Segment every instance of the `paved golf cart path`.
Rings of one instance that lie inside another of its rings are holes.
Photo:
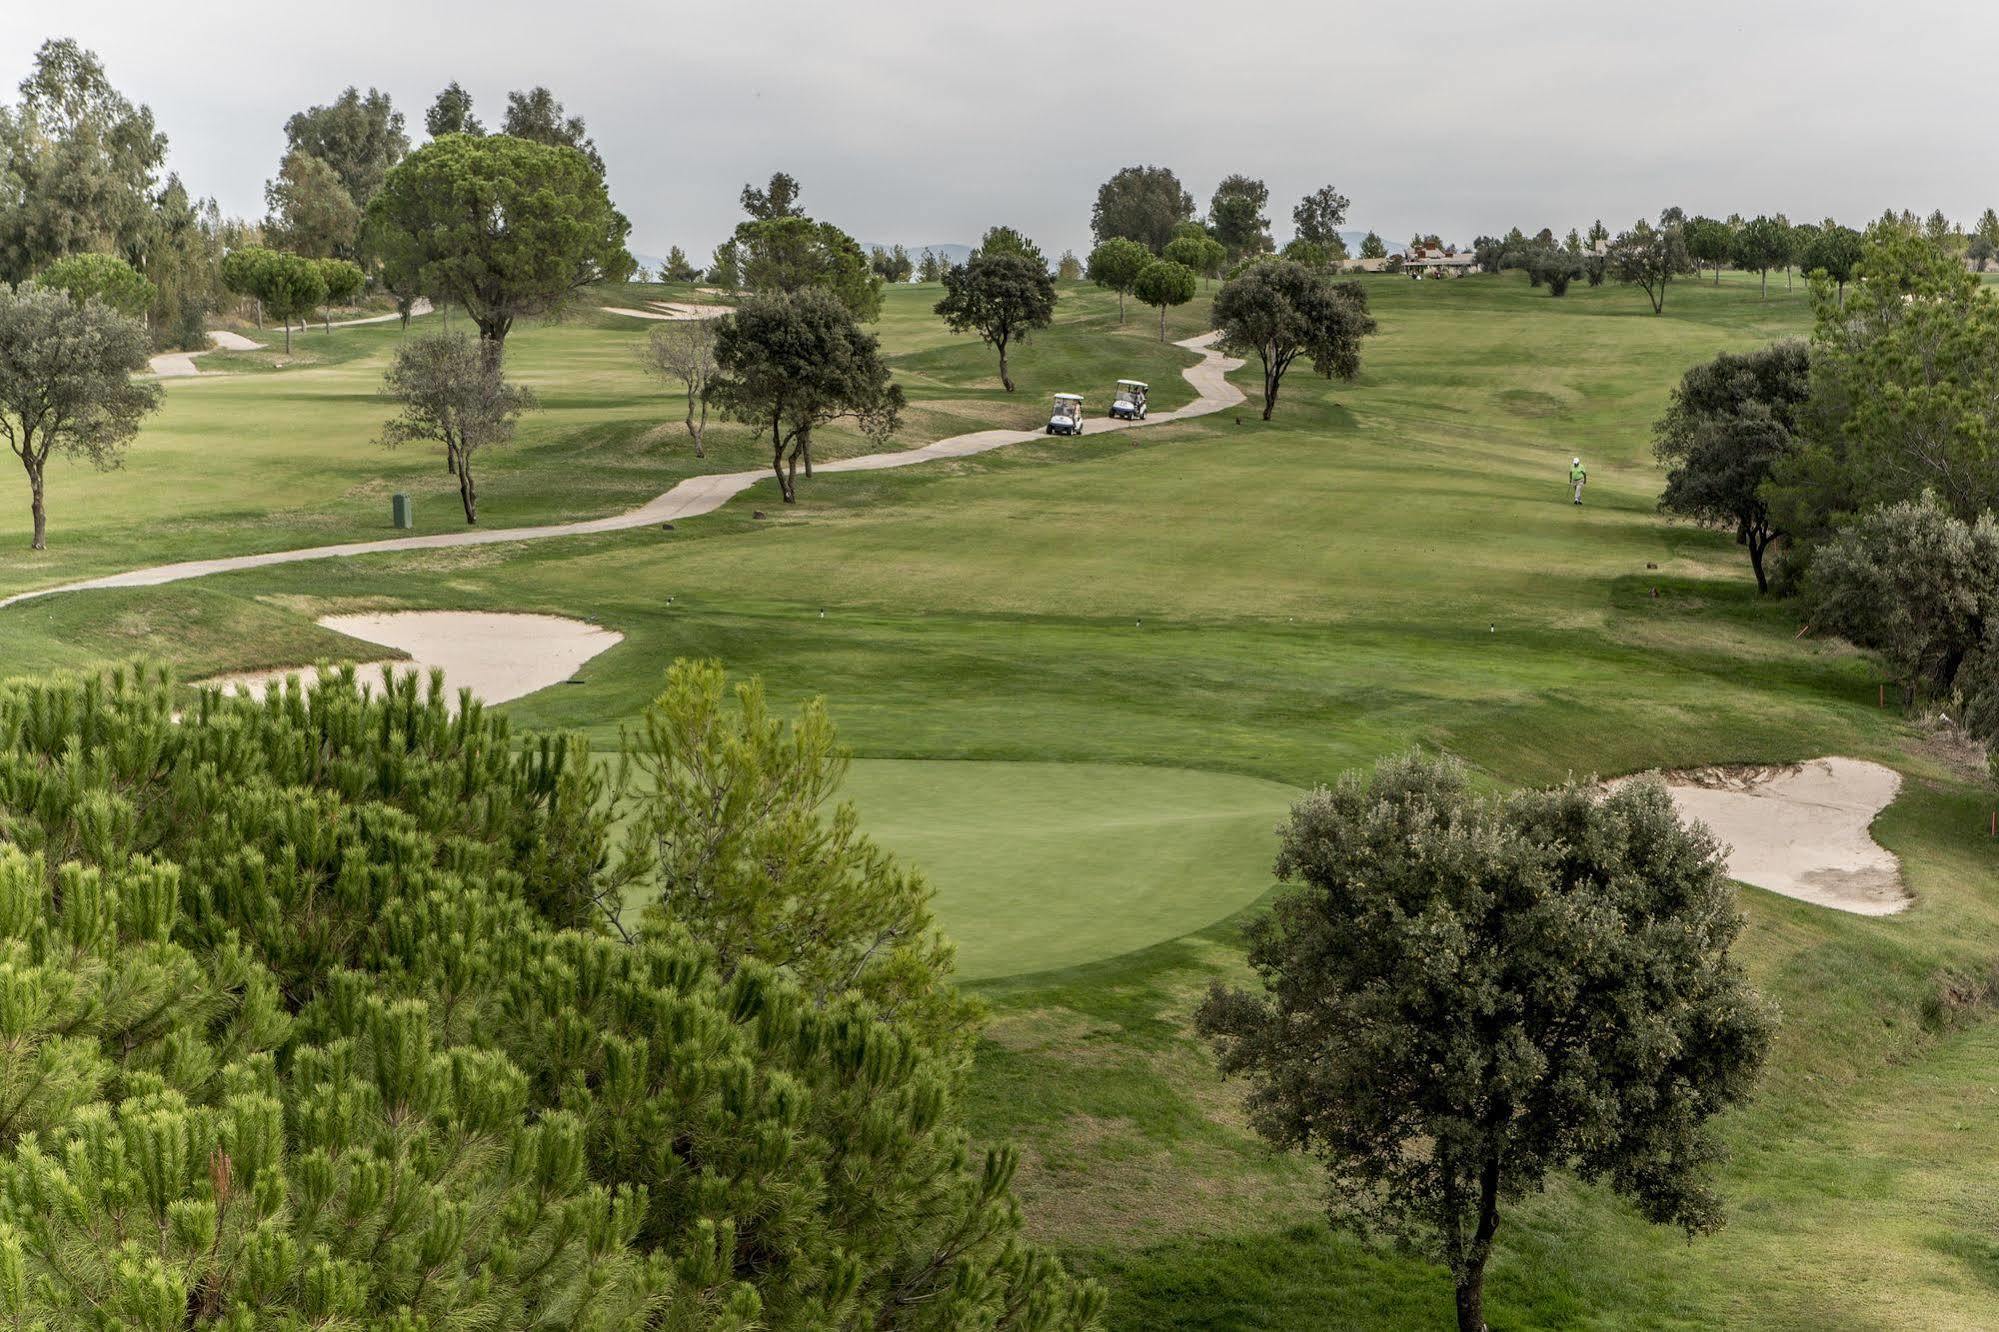
[[[423,536],[370,540],[147,567],[72,583],[23,592],[0,600],[0,608],[55,594],[87,590],[154,586],[208,576],[298,562],[382,553],[494,544],[624,531],[712,513],[736,495],[773,476],[769,469],[689,477],[637,509],[599,519],[529,527],[466,530]],[[1089,420],[1085,434],[1141,428],[1215,413],[1243,403],[1245,395],[1225,378],[1243,362],[1223,355],[1211,346],[1218,335],[1210,332],[1175,344],[1202,353],[1202,360],[1181,373],[1198,394],[1194,402],[1174,411],[1153,413],[1142,422],[1116,422],[1103,418]],[[1044,431],[995,429],[960,435],[907,450],[872,454],[817,464],[816,472],[830,473],[900,468],[936,460],[962,458],[1044,438]]]
[[[213,346],[198,350],[162,353],[149,358],[148,368],[158,379],[198,377],[202,374],[193,358],[214,350],[254,351],[263,349],[265,345],[233,331],[215,330],[208,333]],[[330,328],[343,328],[389,322],[402,317],[398,311],[382,315],[356,318],[331,322]],[[412,306],[411,317],[429,314],[432,308],[428,300],[419,298]],[[320,328],[330,327],[321,323]]]

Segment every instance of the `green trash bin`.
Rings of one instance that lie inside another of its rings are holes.
[[[392,510],[393,526],[398,529],[414,529],[413,503],[407,494],[398,493],[392,496]]]

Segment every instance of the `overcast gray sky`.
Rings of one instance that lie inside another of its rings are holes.
[[[607,162],[613,196],[634,222],[633,249],[655,254],[678,242],[700,261],[735,223],[740,185],[784,168],[803,180],[805,208],[870,242],[969,242],[995,221],[1023,228],[1050,252],[1086,247],[1093,190],[1116,167],[1145,161],[1172,165],[1203,205],[1220,176],[1238,170],[1267,180],[1280,240],[1297,197],[1330,180],[1354,200],[1349,222],[1401,241],[1417,228],[1460,241],[1508,227],[1619,225],[1671,202],[1696,211],[1866,220],[1890,205],[1966,218],[1999,201],[1999,88],[1989,64],[1999,37],[1999,6],[1972,0],[1594,0],[1499,0],[1481,5],[1024,0],[1003,4],[741,0],[694,4],[636,0],[351,0],[294,6],[166,6],[155,0],[6,0],[0,7],[0,86],[7,101],[43,38],[70,35],[96,51],[125,95],[151,105],[187,185],[239,215],[258,216],[289,114],[354,84],[388,90],[420,140],[423,109],[449,79],[463,82],[492,123],[509,89],[544,84],[587,123]]]

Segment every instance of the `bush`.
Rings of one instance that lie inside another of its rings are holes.
[[[625,867],[609,853],[609,794],[580,740],[516,736],[467,697],[454,713],[438,678],[363,693],[351,671],[262,699],[178,696],[161,675],[127,672],[0,686],[0,993],[36,1021],[0,1048],[0,1095],[12,1095],[18,1134],[0,1142],[0,1273],[0,1313],[59,1322],[91,1299],[131,1328],[236,1327],[253,1310],[406,1329],[459,1325],[598,1327],[1090,1327],[1103,1297],[1021,1241],[1009,1150],[971,1151],[953,1108],[963,1061],[868,995],[811,989],[759,957],[722,958],[694,922],[654,914],[629,942],[615,923]],[[813,808],[795,807],[801,857],[824,853]],[[136,1214],[149,1238],[141,1251],[115,1229]]]

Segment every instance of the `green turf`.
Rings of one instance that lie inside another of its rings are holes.
[[[0,595],[139,565],[391,535],[390,495],[410,493],[423,532],[462,528],[456,485],[437,452],[410,445],[391,452],[376,442],[393,408],[379,396],[382,372],[404,332],[390,322],[348,328],[295,330],[289,357],[276,330],[245,330],[268,344],[262,352],[204,354],[201,377],[165,380],[165,405],[142,429],[120,468],[104,474],[67,459],[52,463],[48,485],[49,549],[28,553],[29,510],[25,484],[0,509],[0,548],[19,552],[0,567]],[[686,287],[595,290],[562,323],[525,322],[507,339],[508,372],[539,392],[542,410],[524,417],[517,442],[479,456],[480,520],[487,527],[542,524],[599,516],[635,506],[695,473],[766,467],[768,448],[747,426],[711,425],[706,460],[695,460],[682,428],[686,397],[645,372],[640,355],[654,323],[603,312],[599,304],[642,305],[646,298],[685,295]],[[1081,390],[1105,404],[1118,376],[1149,378],[1162,408],[1181,405],[1193,396],[1178,371],[1196,358],[1147,334],[1143,320],[1107,336],[1115,299],[1081,284],[1064,284],[1057,325],[1015,352],[1016,394],[1000,390],[996,357],[974,338],[951,335],[929,312],[941,288],[900,288],[879,326],[912,400],[904,427],[889,447],[908,447],[997,423],[1026,428],[1045,422],[1052,391]],[[814,454],[823,461],[878,447],[837,426],[817,435]],[[461,313],[418,318],[412,330],[471,329]],[[1173,337],[1198,332],[1198,321],[1182,310]]]
[[[1187,1024],[1208,982],[1245,975],[1231,910],[1267,884],[1270,809],[1248,807],[1414,743],[1455,750],[1497,785],[1654,766],[1854,754],[1893,763],[1910,779],[1878,833],[1903,859],[1918,906],[1899,918],[1862,919],[1748,891],[1743,956],[1786,1016],[1761,1096],[1727,1122],[1729,1229],[1688,1244],[1595,1190],[1564,1184],[1508,1208],[1491,1283],[1494,1328],[1988,1327],[1998,1291],[1999,1036],[1982,1007],[1940,1018],[1938,997],[1999,971],[1999,902],[1986,787],[1876,701],[1877,668],[1842,645],[1798,636],[1791,608],[1758,599],[1731,540],[1661,520],[1648,430],[1676,376],[1694,361],[1808,328],[1805,293],[1736,276],[1674,285],[1661,318],[1632,290],[1575,286],[1559,301],[1514,275],[1434,283],[1369,279],[1381,331],[1352,386],[1292,374],[1274,423],[1235,413],[1123,435],[1045,442],[905,472],[814,477],[789,511],[766,488],[675,530],[288,567],[160,589],[82,595],[0,611],[0,647],[11,670],[163,652],[190,673],[304,660],[338,645],[310,620],[327,609],[417,607],[541,610],[594,616],[627,636],[570,684],[509,705],[521,724],[577,726],[608,748],[677,655],[711,655],[766,679],[776,704],[822,693],[861,763],[852,787],[867,827],[929,869],[967,968],[995,1013],[967,1094],[978,1132],[1019,1142],[1030,1228],[1112,1283],[1118,1328],[1414,1327],[1445,1320],[1449,1284],[1436,1266],[1323,1230],[1310,1166],[1263,1149]],[[379,450],[320,430],[268,478],[263,440],[294,412],[379,417],[371,385],[376,359],[173,387],[186,403],[225,389],[189,440],[220,479],[208,490],[129,492],[129,478],[79,477],[67,494],[101,500],[63,559],[95,566],[184,556],[199,541],[288,544],[375,517],[348,489],[384,483]],[[596,317],[520,334],[516,365],[574,396],[527,433],[516,474],[491,473],[486,501],[534,521],[618,504],[688,467],[683,446],[633,443],[678,408],[629,368],[640,331]],[[1109,297],[1065,290],[1065,324],[1035,345],[1015,400],[997,392],[990,353],[927,316],[936,288],[892,291],[881,330],[926,431],[1033,422],[1045,392],[1132,374],[1163,384],[1189,358],[1148,338],[1144,312],[1120,333]],[[1241,829],[1174,849],[1160,815],[1241,797]],[[1086,955],[1034,917],[1053,905],[1096,908]],[[1592,472],[1588,506],[1569,506],[1562,478],[1578,452]],[[1178,336],[1198,329],[1206,297],[1175,315]],[[22,561],[11,586],[57,576]],[[290,508],[255,517],[262,486]],[[1144,919],[1169,898],[1183,919]]]
[[[1270,887],[1270,832],[1299,792],[1272,782],[1197,771],[1116,765],[863,760],[853,766],[841,795],[865,811],[865,830],[898,855],[924,868],[935,888],[937,917],[958,945],[958,970],[969,981],[1075,966],[1131,952],[1205,928],[1257,899]]]

